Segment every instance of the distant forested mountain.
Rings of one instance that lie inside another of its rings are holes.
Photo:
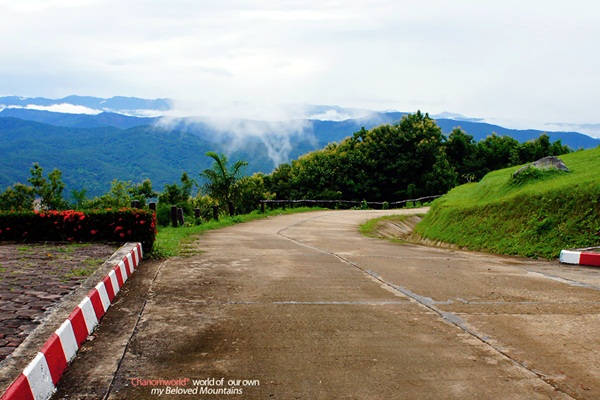
[[[400,120],[404,112],[374,113],[363,117],[336,121],[308,119],[275,122],[238,119],[224,119],[194,118],[170,119],[132,117],[116,112],[105,111],[95,115],[85,114],[70,114],[23,108],[24,104],[18,104],[20,98],[4,97],[0,101],[5,108],[0,113],[0,191],[17,182],[26,182],[32,164],[37,162],[48,172],[56,168],[62,171],[67,190],[87,188],[89,196],[105,194],[114,179],[136,182],[149,178],[157,191],[178,180],[184,170],[194,179],[203,170],[212,166],[212,160],[204,155],[208,150],[226,154],[232,160],[242,159],[249,162],[246,173],[262,172],[269,173],[278,165],[342,139],[364,128],[369,129],[382,124],[392,124]],[[493,133],[510,136],[522,142],[536,138],[543,132],[536,130],[514,130],[479,122],[439,118],[436,122],[447,136],[458,125],[478,141]],[[66,100],[94,109],[150,109],[157,110],[170,108],[169,100],[147,100],[131,98],[103,99],[72,96],[54,102]],[[560,140],[573,149],[597,147],[600,140],[575,132],[547,132],[552,141]],[[338,107],[335,112],[343,113]]]

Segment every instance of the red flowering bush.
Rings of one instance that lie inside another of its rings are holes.
[[[154,243],[156,235],[156,214],[145,210],[124,208],[119,210],[103,210],[87,212],[68,210],[64,211],[0,212],[0,241],[64,241],[87,242],[141,242],[145,251],[149,251]]]

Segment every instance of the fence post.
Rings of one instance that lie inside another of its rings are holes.
[[[171,220],[173,228],[178,226],[177,213],[177,207],[175,206],[171,206]]]
[[[261,213],[265,213],[265,204],[266,203],[262,202],[261,201],[260,206]]]
[[[177,217],[180,224],[181,225],[183,226],[185,223],[183,210],[182,208],[178,208],[177,211]]]
[[[229,214],[230,216],[234,216],[234,205],[232,201],[229,201],[228,204]]]
[[[200,212],[201,211],[200,208],[195,208],[195,218],[198,219],[201,217]]]
[[[212,206],[213,212],[213,219],[216,221],[220,220],[219,219],[219,209],[218,211],[219,206],[218,205],[214,205]]]

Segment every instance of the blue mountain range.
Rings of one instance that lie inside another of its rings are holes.
[[[212,160],[204,156],[208,150],[226,154],[233,160],[242,159],[249,162],[247,173],[261,172],[270,173],[279,163],[287,162],[301,155],[341,140],[364,128],[369,129],[382,124],[392,124],[400,120],[405,112],[374,112],[330,106],[303,106],[307,117],[286,121],[264,121],[200,117],[173,118],[145,117],[139,115],[160,115],[172,110],[173,102],[167,99],[152,100],[128,97],[113,97],[109,99],[79,96],[70,96],[60,99],[10,97],[0,97],[0,152],[2,159],[0,166],[0,192],[13,183],[26,181],[31,165],[37,161],[48,173],[55,168],[63,171],[63,178],[69,190],[85,188],[91,196],[105,194],[114,179],[137,182],[147,178],[152,181],[156,190],[162,190],[163,186],[177,181],[184,171],[197,178],[200,171],[211,166]],[[455,127],[460,127],[478,141],[493,133],[510,136],[521,142],[537,138],[545,131],[510,129],[455,115],[447,115],[452,118],[436,118],[436,122],[447,136]],[[590,148],[600,145],[600,140],[577,132],[547,132],[552,141],[559,140],[573,149]],[[85,107],[86,113],[71,113],[51,111],[66,105]],[[347,116],[344,120],[323,120],[323,115]]]

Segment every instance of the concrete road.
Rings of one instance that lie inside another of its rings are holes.
[[[93,339],[84,348],[59,385],[55,399],[476,399],[600,399],[600,270],[560,265],[555,263],[392,243],[359,235],[357,225],[380,215],[405,211],[328,211],[284,216],[239,225],[202,235],[196,244],[204,252],[194,257],[143,263],[109,311]]]

